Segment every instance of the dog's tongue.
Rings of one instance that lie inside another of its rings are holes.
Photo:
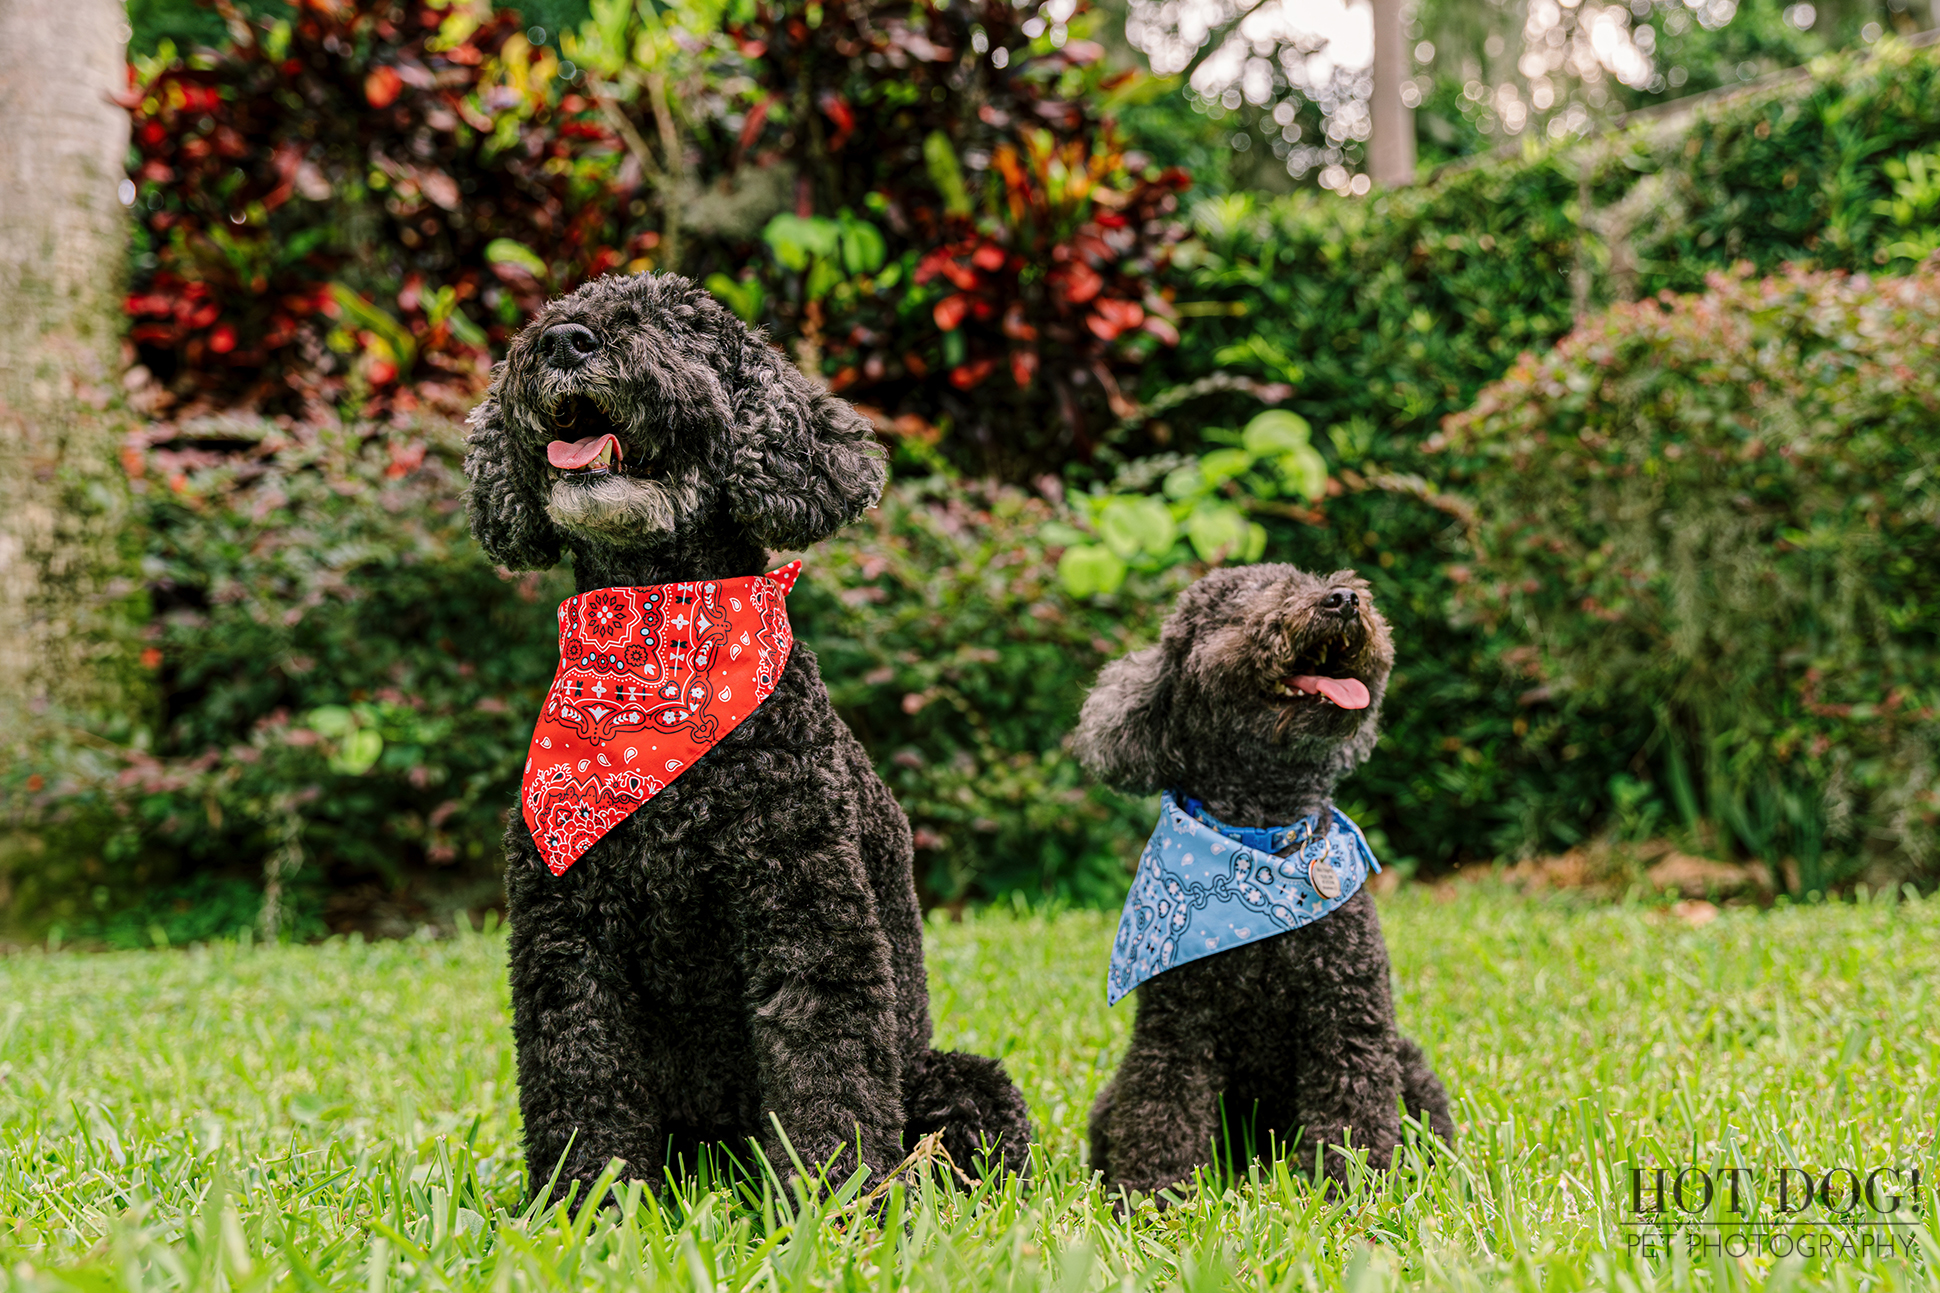
[[[1309,675],[1302,675],[1289,679],[1290,685],[1303,693],[1324,695],[1339,707],[1346,709],[1362,709],[1370,705],[1370,695],[1367,688],[1360,680],[1353,678],[1337,678]]]
[[[571,470],[584,467],[596,460],[608,442],[612,445],[615,463],[623,462],[623,450],[615,434],[609,433],[590,437],[574,442],[555,440],[548,445],[548,459],[551,465],[562,470]]]

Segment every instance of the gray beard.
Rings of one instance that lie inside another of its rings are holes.
[[[545,512],[557,526],[567,531],[607,541],[634,541],[672,535],[701,509],[700,489],[693,481],[674,483],[619,475],[610,475],[589,480],[562,478],[553,483]]]

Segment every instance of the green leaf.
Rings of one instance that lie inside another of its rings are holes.
[[[383,737],[373,729],[361,728],[351,733],[340,743],[338,752],[329,762],[333,770],[350,775],[362,775],[375,765],[384,748]]]
[[[389,347],[401,373],[408,373],[415,361],[417,350],[416,342],[409,331],[395,318],[365,299],[358,293],[342,284],[332,283],[330,287],[333,299],[347,318],[359,328],[375,333]]]
[[[482,348],[488,344],[488,338],[483,330],[459,309],[454,308],[445,321],[451,333],[465,344]]]
[[[375,713],[362,705],[356,710],[343,706],[327,705],[312,709],[304,718],[305,725],[332,742],[337,748],[328,761],[334,771],[350,775],[361,775],[375,765],[384,748],[384,739],[373,727],[363,725],[375,721]]]
[[[1246,449],[1220,449],[1204,455],[1200,460],[1199,467],[1208,486],[1214,488],[1250,469],[1256,457]]]
[[[1309,501],[1316,501],[1324,495],[1328,477],[1326,462],[1311,445],[1302,445],[1293,451],[1280,456],[1277,464],[1289,489],[1300,494]]]
[[[1067,548],[1057,565],[1060,581],[1072,596],[1082,598],[1116,591],[1122,584],[1126,571],[1125,563],[1108,548],[1097,544],[1083,544]]]
[[[1243,558],[1249,539],[1249,523],[1242,512],[1228,504],[1208,503],[1200,506],[1186,519],[1185,528],[1188,539],[1201,559],[1208,562],[1217,562],[1238,556]]]
[[[327,241],[333,231],[329,225],[318,226],[295,233],[277,250],[280,263],[291,264],[306,257]]]
[[[1309,446],[1311,429],[1306,420],[1291,412],[1277,409],[1264,411],[1256,416],[1247,424],[1242,433],[1242,443],[1247,450],[1257,457],[1268,457]]]
[[[772,218],[764,229],[763,237],[780,263],[787,269],[798,272],[808,269],[812,259],[831,257],[838,253],[841,229],[835,221],[819,217],[804,217],[789,213],[781,213]]]
[[[819,300],[844,280],[840,266],[833,259],[818,257],[813,263],[804,286],[804,291],[809,300]]]
[[[973,210],[957,157],[947,136],[940,131],[932,131],[924,141],[923,150],[926,167],[948,213],[955,216],[969,216]]]
[[[304,720],[306,726],[326,737],[333,739],[341,738],[355,729],[356,723],[355,717],[347,707],[333,705],[327,705],[311,710]]]
[[[512,239],[498,238],[488,243],[485,249],[485,256],[489,263],[514,266],[525,271],[543,284],[549,280],[549,271],[544,261],[528,247]]]
[[[1330,427],[1327,433],[1337,455],[1337,460],[1347,466],[1361,462],[1372,453],[1377,429],[1373,421],[1364,415],[1356,415],[1343,423]]]
[[[840,246],[842,262],[851,275],[872,273],[883,265],[887,252],[886,242],[882,234],[874,225],[855,217],[845,209],[840,215]]]
[[[1206,199],[1195,206],[1192,211],[1193,221],[1203,235],[1215,241],[1221,241],[1235,237],[1253,222],[1256,203],[1252,195],[1243,191]]]
[[[1073,526],[1053,520],[1041,526],[1038,532],[1038,539],[1047,546],[1064,547],[1090,542],[1091,536]]]
[[[1248,563],[1259,561],[1264,554],[1268,538],[1268,534],[1264,526],[1256,522],[1249,522],[1246,542],[1241,560]]]
[[[425,295],[425,316],[434,328],[443,323],[456,338],[468,346],[485,346],[485,331],[470,320],[458,305],[458,291],[449,283]]]
[[[1304,372],[1281,348],[1265,337],[1255,334],[1239,342],[1222,347],[1215,352],[1214,359],[1222,368],[1256,364],[1270,374],[1292,383],[1300,382]]]
[[[706,278],[705,286],[728,306],[745,322],[756,323],[766,296],[764,290],[758,279],[737,280],[717,271]]]
[[[1184,500],[1204,493],[1209,486],[1198,462],[1189,462],[1168,473],[1162,487],[1164,495],[1169,499]]]
[[[1119,495],[1110,499],[1100,513],[1098,523],[1099,533],[1111,550],[1121,558],[1129,558],[1142,551],[1157,557],[1169,551],[1177,537],[1177,526],[1168,508],[1158,499],[1142,495]]]

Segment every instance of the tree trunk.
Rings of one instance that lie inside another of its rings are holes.
[[[1402,98],[1402,88],[1409,78],[1409,55],[1404,26],[1402,0],[1371,0],[1373,13],[1372,130],[1369,151],[1369,171],[1374,182],[1389,187],[1411,184],[1415,178],[1416,154],[1413,111]]]
[[[127,214],[121,198],[129,136],[129,116],[108,97],[126,90],[124,13],[117,0],[0,0],[0,721],[19,740],[20,704],[33,714],[99,718],[120,712],[116,646],[105,609],[135,593],[134,582],[118,578],[117,539],[127,520],[127,490],[117,460],[118,422],[109,412],[119,366]]]

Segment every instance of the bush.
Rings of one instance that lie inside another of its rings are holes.
[[[791,605],[801,638],[815,647],[835,705],[870,751],[916,830],[919,883],[927,900],[950,903],[1017,892],[1096,904],[1120,902],[1140,843],[1151,828],[1153,807],[1095,784],[1062,746],[1085,693],[1102,663],[1153,639],[1173,596],[1192,574],[1186,567],[1134,579],[1118,597],[1075,600],[1064,591],[1042,531],[1062,510],[1015,488],[935,477],[896,484],[869,518],[814,551]]]
[[[441,906],[496,903],[500,835],[536,713],[558,658],[550,604],[571,592],[563,576],[499,578],[472,545],[459,502],[461,446],[455,430],[436,422],[379,434],[234,421],[153,431],[169,439],[131,443],[127,454],[145,512],[152,617],[142,662],[154,671],[161,705],[149,742],[83,751],[11,772],[8,788],[43,840],[37,856],[14,859],[10,917],[20,924],[60,923],[71,937],[129,933],[146,943],[150,925],[173,938],[196,936],[211,882],[241,882],[258,894],[291,886],[284,923],[298,928],[408,928]],[[248,455],[226,451],[237,441],[254,441]]]
[[[1637,766],[1692,828],[1708,819],[1753,858],[1795,858],[1795,886],[1821,890],[1875,860],[1890,879],[1931,872],[1940,855],[1940,727],[1940,499],[1932,487],[1940,456],[1932,431],[1940,397],[1930,351],[1940,328],[1940,265],[1906,278],[1877,280],[1803,271],[1760,281],[1743,274],[1713,276],[1708,293],[1622,305],[1586,321],[1544,358],[1524,361],[1447,426],[1446,445],[1473,460],[1477,560],[1462,597],[1473,613],[1538,645],[1544,685],[1656,719]],[[1642,818],[1651,810],[1634,792],[1630,809]]]
[[[558,659],[552,605],[572,591],[568,574],[496,575],[469,538],[461,505],[460,436],[448,423],[327,431],[238,418],[151,430],[128,446],[145,525],[152,614],[144,657],[161,699],[151,741],[49,752],[41,764],[10,769],[0,788],[28,839],[0,862],[0,904],[18,927],[59,926],[64,937],[127,945],[205,937],[256,921],[267,895],[284,933],[408,929],[451,908],[496,904],[501,841],[533,723]],[[1058,511],[1050,500],[942,474],[896,484],[868,520],[813,550],[790,608],[800,639],[818,652],[836,706],[868,746],[914,823],[924,898],[951,904],[1019,891],[1089,904],[1118,900],[1151,807],[1092,785],[1061,745],[1090,679],[1103,662],[1149,637],[1187,571],[1134,578],[1122,598],[1078,604],[1063,592],[1038,532]]]
[[[1306,467],[1274,498],[1217,487],[1265,531],[1262,557],[1367,573],[1398,634],[1383,748],[1342,792],[1346,807],[1385,836],[1383,860],[1432,866],[1566,845],[1616,819],[1646,781],[1669,804],[1679,750],[1701,815],[1811,861],[1774,795],[1814,803],[1812,753],[1777,759],[1780,727],[1733,736],[1731,780],[1710,777],[1719,728],[1679,709],[1672,725],[1602,686],[1556,687],[1560,672],[1516,622],[1454,605],[1471,558],[1465,505],[1444,487],[1481,490],[1492,461],[1477,449],[1426,450],[1438,424],[1590,308],[1631,291],[1686,288],[1740,256],[1765,273],[1801,255],[1855,268],[1905,262],[1940,231],[1925,158],[1940,144],[1940,86],[1930,54],[1889,48],[1866,62],[1829,63],[1816,83],[1722,104],[1679,136],[1646,135],[1475,167],[1432,187],[1360,201],[1226,197],[1201,204],[1165,282],[1181,317],[1182,344],[1116,369],[1128,405],[1087,462],[1076,440],[1063,444],[1075,487],[1149,493],[1185,453],[1224,447],[1212,429],[1246,425],[1259,403],[1196,382],[1212,373],[1261,387],[1291,383],[1329,476],[1318,499]],[[545,607],[559,584],[499,581],[462,534],[448,436],[428,424],[374,435],[205,422],[139,449],[152,510],[153,645],[169,707],[150,746],[76,751],[69,771],[13,769],[8,786],[44,852],[12,863],[13,909],[98,926],[154,888],[206,872],[256,886],[299,822],[303,864],[290,880],[296,918],[350,921],[353,911],[407,913],[493,891],[497,825],[554,654]],[[922,831],[924,891],[940,902],[1025,888],[1095,901],[1111,896],[1146,822],[1140,809],[1085,785],[1059,745],[1095,666],[1153,628],[1187,567],[1139,555],[1127,583],[1101,600],[1074,601],[1051,576],[1081,517],[1006,488],[912,481],[908,470],[874,522],[819,549],[799,600],[803,639],[822,652],[835,696]],[[1918,768],[1903,722],[1806,712],[1813,732],[1854,751],[1839,802],[1872,823],[1891,809],[1876,768]],[[968,452],[941,398],[970,399],[934,370],[899,427],[899,467],[936,472],[942,451]],[[779,260],[781,239],[762,253],[763,310],[863,299],[863,272],[809,296],[816,251],[795,271]],[[1882,704],[1891,685],[1925,685],[1884,671],[1875,694],[1818,683],[1811,705]],[[888,232],[884,262],[915,267],[928,252]],[[584,165],[619,172],[622,148],[587,139]],[[1770,696],[1798,681],[1796,663],[1757,672]],[[1187,517],[1219,499],[1204,490],[1176,500]],[[1910,798],[1895,830],[1925,830]],[[1859,856],[1845,834],[1826,872]],[[1577,211],[1586,158],[1592,212]]]
[[[1897,263],[1940,233],[1940,208],[1907,163],[1940,145],[1940,58],[1888,42],[1866,58],[1826,60],[1812,80],[1708,106],[1686,130],[1638,129],[1608,140],[1477,165],[1429,186],[1357,202],[1300,195],[1267,205],[1236,194],[1195,208],[1196,237],[1179,249],[1184,342],[1149,363],[1137,397],[1144,401],[1215,370],[1298,384],[1286,406],[1311,422],[1334,479],[1317,525],[1256,513],[1270,533],[1266,556],[1324,569],[1351,564],[1369,576],[1395,628],[1399,656],[1382,749],[1350,785],[1372,823],[1387,831],[1398,855],[1434,865],[1565,847],[1610,820],[1656,725],[1650,715],[1604,704],[1592,693],[1547,694],[1527,674],[1534,647],[1510,622],[1489,629],[1451,617],[1457,587],[1447,573],[1468,563],[1461,509],[1441,491],[1474,478],[1461,452],[1424,452],[1443,418],[1466,407],[1524,353],[1540,353],[1568,330],[1577,314],[1633,293],[1689,289],[1741,258],[1767,274],[1794,260],[1860,270]],[[1258,406],[1216,395],[1164,419],[1136,425],[1109,447],[1097,475],[1109,480],[1118,460],[1204,447],[1197,425],[1242,425]]]
[[[155,64],[129,94],[138,215],[131,337],[165,389],[150,396],[149,411],[251,405],[319,417],[342,405],[371,412],[401,404],[407,412],[424,393],[451,410],[462,409],[478,382],[488,336],[500,342],[545,295],[636,259],[644,243],[629,240],[614,216],[628,196],[615,190],[621,160],[583,98],[557,96],[557,55],[529,44],[515,12],[373,0],[350,4],[296,0],[280,13],[248,21],[231,11],[231,41],[221,50]]]
[[[484,355],[547,299],[607,270],[675,269],[707,283],[839,388],[921,428],[939,427],[957,464],[1022,480],[1084,454],[1129,407],[1120,390],[1153,350],[1178,340],[1160,281],[1186,176],[1124,151],[1108,115],[1159,85],[1132,73],[1107,74],[1082,10],[1039,30],[1008,0],[824,7],[818,0],[694,0],[665,8],[603,1],[579,31],[560,36],[567,59],[529,41],[514,10],[410,0],[295,0],[248,18],[226,5],[233,39],[220,50],[153,62],[130,93],[142,235],[128,307],[143,360],[162,382],[147,411],[244,405],[316,418],[335,407],[364,416],[430,403],[456,413],[474,391]]]

